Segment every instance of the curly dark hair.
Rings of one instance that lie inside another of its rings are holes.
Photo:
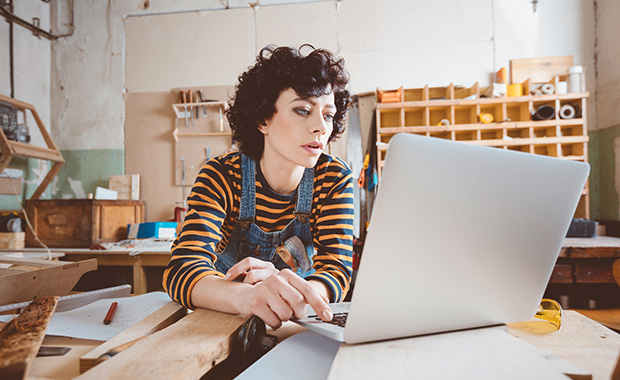
[[[333,130],[329,138],[329,142],[333,141],[343,133],[346,127],[346,114],[351,102],[350,92],[345,89],[350,77],[344,68],[344,60],[325,49],[318,49],[306,44],[299,48],[267,46],[260,51],[255,64],[239,76],[234,97],[230,99],[227,117],[232,130],[232,138],[238,143],[240,151],[248,156],[257,159],[261,157],[264,147],[264,137],[258,128],[276,113],[275,104],[281,92],[291,88],[301,97],[319,97],[333,92],[336,108],[336,112],[333,119]],[[301,53],[305,49],[310,50],[308,54]]]

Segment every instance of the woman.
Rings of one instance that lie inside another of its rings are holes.
[[[247,316],[255,315],[276,329],[284,321],[305,316],[305,305],[309,304],[323,320],[329,321],[333,316],[327,302],[341,302],[349,289],[351,270],[353,207],[353,187],[350,169],[340,159],[323,153],[323,149],[344,131],[346,114],[350,101],[347,89],[348,75],[344,70],[344,61],[328,51],[305,45],[299,49],[266,47],[259,53],[256,64],[240,76],[227,116],[240,151],[223,155],[207,162],[199,174],[188,199],[188,210],[182,231],[172,248],[172,258],[164,274],[163,285],[171,298],[189,308],[201,307]]]

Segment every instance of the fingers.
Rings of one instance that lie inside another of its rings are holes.
[[[331,321],[333,314],[327,302],[321,295],[310,283],[286,268],[285,270],[280,271],[280,275],[287,278],[288,282],[303,296],[305,303],[309,304],[321,319],[325,321]],[[301,313],[304,316],[305,311]]]
[[[274,268],[256,269],[251,269],[247,271],[244,278],[243,277],[243,282],[251,284],[256,284],[264,280],[277,273],[279,271],[273,267]]]
[[[292,317],[301,318],[305,317],[306,304],[310,305],[321,319],[328,321],[332,319],[333,315],[326,301],[318,290],[310,283],[286,268],[285,270],[280,271],[248,289],[249,293],[246,299],[246,306],[245,315],[257,315],[271,327],[278,328],[282,321],[289,321]]]
[[[272,275],[276,274],[278,271],[272,263],[267,261],[263,261],[252,257],[247,257],[240,261],[230,268],[226,274],[225,279],[232,280],[242,281],[246,283],[255,284],[264,280]]]

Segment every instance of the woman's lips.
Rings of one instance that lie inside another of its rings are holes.
[[[302,148],[309,153],[314,155],[318,155],[322,153],[323,149],[323,144],[319,142],[314,142],[303,145]]]

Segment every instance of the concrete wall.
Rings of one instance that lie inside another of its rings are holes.
[[[591,157],[593,166],[598,169],[598,187],[600,196],[597,203],[592,205],[600,220],[619,220],[620,210],[620,109],[620,74],[619,70],[620,56],[620,45],[617,40],[620,33],[620,25],[617,21],[620,17],[620,3],[616,0],[597,0],[596,13],[596,89],[597,129],[590,133],[592,142],[596,144],[596,156]]]
[[[51,122],[50,115],[50,74],[51,42],[43,37],[34,36],[32,32],[18,25],[13,25],[13,62],[14,68],[13,75],[14,79],[13,88],[15,98],[34,105],[46,128],[50,131]],[[2,19],[0,23],[0,93],[6,96],[11,96],[9,24]],[[12,161],[10,166],[23,169],[25,186],[24,193],[27,198],[35,191],[48,169],[47,162],[40,163],[35,160],[17,158]],[[14,13],[21,18],[31,22],[34,17],[39,18],[41,29],[50,30],[50,4],[39,1],[30,0],[14,2]],[[24,119],[21,114],[18,122],[29,127],[33,144],[44,145],[44,141],[32,116],[29,112]],[[0,210],[17,209],[19,206],[16,195],[0,195]]]
[[[606,82],[595,78],[595,36],[602,42],[602,33],[612,42],[617,32],[612,15],[620,8],[614,0],[597,0],[599,20],[604,7],[608,10],[595,30],[595,0],[547,0],[539,2],[535,12],[531,1],[479,0],[440,0],[431,2],[420,0],[260,1],[261,6],[249,6],[255,1],[186,0],[182,1],[110,0],[81,0],[74,2],[75,34],[52,43],[48,63],[51,76],[41,84],[49,87],[48,109],[52,135],[59,148],[81,162],[89,176],[77,176],[67,164],[55,185],[53,197],[73,197],[93,192],[96,185],[106,186],[107,176],[124,173],[125,127],[125,93],[168,91],[176,87],[233,85],[241,71],[253,62],[255,54],[267,43],[298,45],[307,42],[336,51],[346,59],[351,76],[351,90],[355,93],[372,91],[377,87],[387,88],[447,85],[451,82],[468,86],[477,81],[484,85],[489,83],[490,74],[509,63],[509,59],[573,54],[575,63],[585,65],[590,93],[589,129],[593,131],[618,125],[597,115],[603,109],[595,104],[596,85]],[[52,2],[55,8],[52,24],[60,31],[67,31],[68,0]],[[110,158],[113,165],[93,165],[99,159],[90,159],[90,155]],[[40,7],[41,1],[24,0],[19,3]],[[25,65],[21,75],[29,76],[34,65]],[[1,78],[0,89],[6,94],[6,81]],[[592,193],[593,202],[601,203],[596,192]],[[598,148],[591,145],[591,152],[598,158]],[[31,37],[25,44],[37,44]],[[600,121],[609,124],[599,128]],[[593,141],[600,141],[596,132]]]

